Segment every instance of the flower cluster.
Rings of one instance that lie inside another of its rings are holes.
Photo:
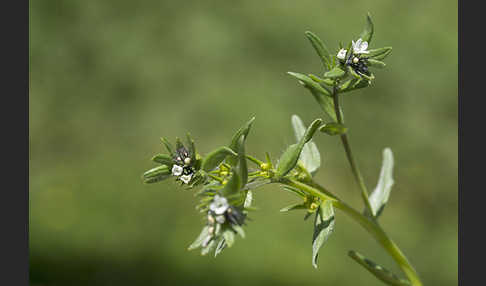
[[[173,158],[174,163],[172,167],[172,175],[176,176],[179,181],[180,179],[183,183],[188,184],[191,180],[195,172],[195,168],[193,166],[191,157],[192,157],[188,150],[183,146],[177,149],[175,154]]]
[[[346,49],[341,48],[337,54],[336,58],[337,57],[342,65],[349,66],[356,72],[361,75],[371,76],[368,68],[368,62],[366,57],[361,57],[364,53],[365,55],[371,53],[367,50],[368,48],[368,41],[363,41],[360,37],[356,42],[352,41],[352,49],[349,53]]]

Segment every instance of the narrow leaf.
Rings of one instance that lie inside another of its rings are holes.
[[[385,148],[383,151],[383,159],[382,166],[379,177],[377,185],[369,197],[369,201],[371,206],[374,217],[378,217],[383,210],[388,200],[394,181],[392,177],[394,161],[392,152],[390,148]]]
[[[246,193],[246,195],[244,203],[244,208],[248,208],[252,206],[251,205],[253,200],[253,195],[251,190],[247,190]]]
[[[381,48],[368,50],[370,52],[367,54],[362,54],[362,57],[365,58],[370,58],[378,60],[382,60],[388,56],[391,52],[392,51],[392,47],[385,47]]]
[[[315,35],[315,34],[309,31],[306,31],[305,34],[306,36],[309,40],[323,63],[325,67],[329,68],[330,66],[331,61],[331,57],[328,49],[327,48],[320,39],[320,38]]]
[[[214,169],[220,165],[224,160],[227,156],[237,156],[237,153],[236,153],[231,149],[229,147],[223,146],[211,152],[205,156],[202,162],[202,169],[207,172],[208,172]]]
[[[341,67],[336,66],[331,70],[323,74],[325,75],[322,75],[326,78],[330,78],[332,79],[339,78],[345,75],[345,71],[340,68]]]
[[[332,123],[327,123],[322,126],[319,128],[321,132],[325,133],[332,136],[336,135],[340,135],[346,133],[347,131],[347,127],[346,127],[342,124],[334,122],[330,122]]]
[[[216,247],[214,256],[217,257],[217,255],[221,253],[226,247],[227,246],[226,242],[224,238],[222,238],[219,242],[217,246]]]
[[[347,254],[354,260],[364,267],[376,277],[387,284],[397,286],[406,286],[411,285],[409,281],[404,279],[401,279],[391,272],[383,267],[379,265],[368,259],[359,253],[351,250]]]
[[[158,182],[167,178],[171,176],[171,172],[168,167],[169,166],[163,165],[156,167],[149,170],[145,172],[142,176],[142,179],[143,177],[145,183],[153,183]]]
[[[209,234],[209,227],[207,226],[205,226],[202,230],[198,237],[196,239],[188,248],[188,250],[192,250],[197,248],[201,246],[202,243]]]
[[[248,134],[255,119],[255,117],[252,117],[249,121],[244,124],[233,136],[229,146],[235,153],[238,153],[239,146],[240,142],[239,140],[241,136],[245,139]],[[236,165],[238,158],[237,158],[232,157],[228,158],[227,163],[231,165]]]
[[[161,140],[164,145],[171,156],[174,156],[174,150],[172,145],[166,138],[162,137]]]
[[[301,155],[299,159],[306,170],[313,175],[316,173],[321,164],[320,154],[318,149],[315,143],[311,140],[303,147]],[[291,121],[295,136],[297,141],[301,140],[305,133],[305,127],[300,117],[296,115],[292,115]]]
[[[296,204],[292,204],[281,209],[280,208],[280,212],[287,212],[292,210],[303,209],[307,209],[307,208],[304,203],[294,203]]]
[[[307,88],[311,90],[315,91],[324,95],[331,96],[331,93],[326,89],[318,83],[313,80],[308,76],[303,74],[292,72],[288,72],[288,74],[296,78]]]
[[[228,247],[231,247],[233,245],[235,238],[234,232],[232,230],[228,229],[224,231],[223,234],[224,239]]]
[[[158,154],[153,157],[152,156],[152,161],[163,164],[169,166],[173,165],[173,160],[171,156],[164,154]]]
[[[312,137],[322,122],[322,119],[315,119],[307,129],[302,137],[298,143],[290,145],[287,149],[282,155],[279,160],[276,173],[276,177],[279,178],[283,177],[295,167],[297,163],[303,148],[306,143],[312,139]]]
[[[383,68],[387,65],[383,62],[375,59],[368,59],[368,65],[372,67]]]
[[[315,224],[312,245],[312,265],[317,269],[317,264],[318,252],[321,247],[327,240],[332,233],[334,229],[334,212],[331,200],[327,200],[320,205],[316,214]]]
[[[368,12],[366,19],[366,24],[364,29],[362,32],[359,37],[364,41],[368,41],[368,45],[371,41],[374,31],[374,26],[371,17],[371,16]]]

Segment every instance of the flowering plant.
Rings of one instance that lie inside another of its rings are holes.
[[[370,15],[362,33],[345,48],[341,46],[336,53],[331,53],[319,38],[311,32],[305,33],[318,55],[324,66],[324,72],[319,76],[288,72],[294,77],[311,93],[326,116],[326,120],[316,119],[306,127],[297,115],[291,116],[291,122],[297,142],[289,146],[275,162],[266,152],[266,158],[262,160],[248,154],[245,149],[245,142],[255,118],[251,119],[235,133],[227,146],[220,147],[204,155],[197,153],[194,142],[191,137],[187,136],[187,147],[177,138],[175,148],[165,138],[161,139],[169,154],[158,154],[151,159],[161,165],[143,173],[144,183],[154,183],[172,177],[190,189],[198,188],[197,195],[200,199],[197,209],[205,215],[205,224],[200,234],[189,247],[190,250],[200,248],[203,255],[213,251],[215,256],[234,244],[236,235],[245,236],[244,227],[247,221],[248,214],[252,209],[253,190],[267,184],[279,184],[283,190],[293,193],[299,198],[298,202],[281,209],[281,212],[301,210],[305,212],[305,219],[314,215],[314,231],[312,237],[312,265],[317,268],[318,251],[333,232],[335,221],[334,209],[338,209],[356,221],[369,232],[397,263],[408,279],[401,278],[354,251],[349,251],[348,255],[382,281],[390,285],[422,285],[415,270],[398,247],[385,232],[378,221],[388,200],[394,181],[392,175],[394,162],[391,149],[387,148],[383,149],[383,162],[378,182],[373,191],[369,193],[352,153],[348,138],[348,128],[344,125],[343,111],[338,100],[341,94],[370,86],[375,77],[369,68],[386,66],[383,60],[391,53],[392,47],[368,49],[372,39],[374,28]],[[356,210],[337,197],[334,193],[315,181],[314,177],[320,166],[320,153],[312,138],[317,132],[340,137],[355,179],[360,189],[364,205],[364,211]]]

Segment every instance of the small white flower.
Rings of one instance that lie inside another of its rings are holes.
[[[172,174],[175,176],[179,176],[181,175],[183,171],[183,167],[179,166],[175,164],[174,163],[172,170]]]
[[[344,60],[346,55],[347,51],[346,49],[340,49],[337,55],[337,58],[343,60]]]
[[[366,54],[370,52],[368,51],[367,50],[368,46],[368,42],[366,41],[362,41],[362,39],[361,38],[356,41],[357,42],[352,41],[353,52],[356,54],[359,54],[364,53]]]
[[[222,197],[218,195],[215,195],[215,196],[212,203],[209,205],[209,209],[215,213],[216,215],[220,215],[222,214],[228,209],[229,205],[226,198]]]
[[[190,181],[192,177],[192,174],[188,175],[184,175],[180,176],[180,180],[184,182],[186,184],[188,184]]]
[[[220,215],[216,216],[215,220],[216,218],[216,220],[219,224],[223,224],[225,222],[225,218],[224,215]]]

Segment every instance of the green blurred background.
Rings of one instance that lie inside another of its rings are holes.
[[[247,236],[216,258],[185,250],[199,232],[203,223],[192,192],[181,190],[172,180],[152,185],[141,184],[140,173],[154,166],[149,157],[164,151],[158,137],[175,138],[191,131],[200,152],[204,153],[227,143],[235,130],[252,116],[257,118],[247,142],[247,150],[261,158],[267,150],[275,159],[294,140],[290,125],[290,115],[299,114],[306,123],[322,115],[311,96],[286,71],[320,74],[320,62],[304,35],[305,30],[314,31],[334,52],[340,41],[346,42],[357,36],[364,26],[366,12],[371,11],[375,24],[375,35],[371,47],[394,46],[385,70],[375,70],[376,80],[371,88],[342,96],[352,146],[369,188],[374,188],[378,177],[383,147],[391,147],[395,157],[395,185],[388,205],[381,219],[382,225],[414,264],[426,285],[457,285],[458,247],[458,214],[457,37],[457,1],[91,1],[43,1],[30,2],[30,220],[29,225],[31,285],[382,285],[375,278],[348,257],[347,250],[354,249],[402,275],[391,259],[362,228],[342,213],[337,214],[335,232],[321,250],[318,271],[311,267],[312,221],[303,221],[303,213],[280,214],[277,210],[296,199],[275,186],[265,187],[255,193],[255,203],[259,208],[246,228]],[[356,207],[362,203],[338,138],[321,135],[315,138],[321,152],[323,165],[316,179]]]

